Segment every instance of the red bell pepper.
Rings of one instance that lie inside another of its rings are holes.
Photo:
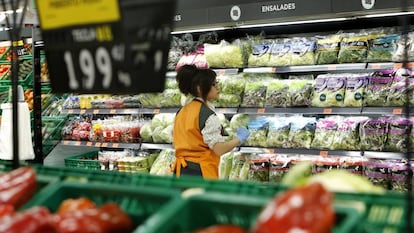
[[[10,204],[0,204],[0,218],[2,218],[4,216],[10,216],[10,215],[14,214],[15,210],[14,206]]]
[[[47,208],[41,207],[34,207],[29,209],[19,212],[9,216],[5,216],[2,218],[0,218],[0,233],[23,233],[21,232],[28,233],[55,233],[49,221],[51,214]]]
[[[262,211],[259,215],[253,228],[252,233],[281,233],[296,232],[319,233],[330,233],[335,221],[335,215],[332,203],[333,201],[333,194],[328,191],[319,183],[313,183],[299,188],[288,190],[280,196],[276,196]]]
[[[0,204],[9,204],[13,205],[16,209],[20,207],[32,197],[36,190],[37,181],[36,180],[36,174],[34,169],[28,166],[24,166],[0,175]]]

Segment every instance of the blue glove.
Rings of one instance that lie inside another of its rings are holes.
[[[237,137],[240,141],[240,142],[239,146],[240,145],[249,137],[250,133],[245,127],[239,127],[237,130]]]

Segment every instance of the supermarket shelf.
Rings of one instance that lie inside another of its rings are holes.
[[[162,144],[146,143],[142,143],[141,148],[142,149],[173,149],[173,148],[172,144]]]
[[[59,143],[62,145],[71,146],[84,146],[88,147],[105,148],[116,148],[135,149],[140,149],[141,147],[141,143],[111,143],[101,142],[81,141],[75,141],[67,140],[63,140]]]
[[[142,108],[120,109],[64,109],[62,110],[62,114],[102,114],[106,115],[125,114],[148,114],[169,113],[175,113],[179,110],[178,106],[177,108]],[[238,112],[238,108],[216,108],[216,112],[226,114],[235,114]]]
[[[242,69],[236,68],[230,68],[226,69],[224,68],[222,69],[213,69],[217,74],[218,75],[233,75],[237,74],[242,71]],[[166,77],[175,77],[177,73],[176,71],[170,71],[166,73]]]
[[[401,115],[406,113],[404,107],[362,107],[364,108],[356,107],[336,107],[328,108],[310,107],[288,108],[273,108],[268,107],[264,108],[239,108],[237,113],[258,114],[309,114],[328,115],[332,114],[349,115]],[[410,109],[410,115],[414,110],[414,109]]]
[[[338,71],[343,71],[362,70],[366,69],[366,63],[351,63],[349,64],[336,64],[318,65],[314,65],[292,66],[270,67],[246,68],[242,70],[242,72],[247,73],[288,73],[303,72],[307,72]]]

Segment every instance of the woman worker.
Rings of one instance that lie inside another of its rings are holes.
[[[174,123],[173,134],[173,141],[176,159],[174,169],[176,176],[185,175],[201,176],[205,179],[218,179],[218,168],[221,155],[231,151],[237,146],[242,144],[248,137],[250,133],[245,127],[238,128],[236,137],[230,141],[226,141],[222,134],[223,130],[219,119],[214,111],[214,107],[210,101],[218,99],[220,92],[216,78],[216,73],[210,69],[200,69],[193,65],[183,65],[177,72],[176,77],[180,91],[185,95],[192,95],[194,98],[185,105],[177,112]]]

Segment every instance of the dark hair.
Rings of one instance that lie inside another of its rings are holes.
[[[216,73],[211,69],[200,69],[193,65],[183,65],[177,72],[176,81],[177,79],[179,89],[182,93],[186,95],[190,94],[197,97],[197,86],[200,86],[200,94],[202,99],[206,101],[208,93],[209,92],[216,79]]]

